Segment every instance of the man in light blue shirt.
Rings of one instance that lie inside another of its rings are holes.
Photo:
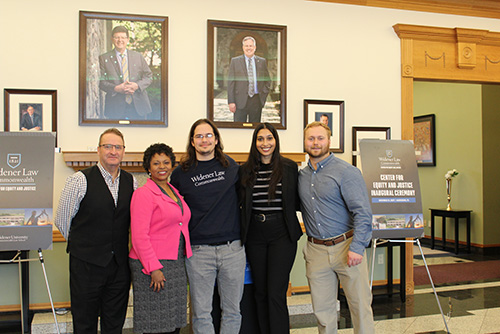
[[[299,192],[303,217],[308,237],[308,241],[303,250],[304,257],[306,261],[306,273],[311,291],[312,302],[320,334],[337,334],[337,316],[336,307],[338,279],[342,285],[348,302],[355,333],[366,334],[374,333],[373,313],[371,307],[372,296],[369,285],[365,248],[371,239],[372,231],[371,225],[372,215],[366,186],[360,171],[355,167],[336,157],[329,151],[331,132],[327,125],[320,122],[312,122],[305,128],[305,149],[309,156],[308,165],[299,172]]]

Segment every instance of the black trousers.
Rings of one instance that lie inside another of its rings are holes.
[[[97,334],[98,317],[101,316],[101,333],[121,333],[126,316],[130,284],[130,273],[128,261],[118,264],[114,257],[106,267],[101,267],[81,260],[70,255],[70,280],[71,308],[73,319],[74,334]]]
[[[252,220],[249,230],[246,245],[247,258],[250,264],[254,283],[258,322],[261,334],[274,334],[289,333],[290,329],[286,295],[288,287],[290,273],[295,259],[297,248],[297,242],[291,241],[282,215],[280,213],[276,219],[267,219],[264,223]]]
[[[129,104],[125,103],[117,105],[114,103],[106,108],[104,114],[107,119],[120,120],[144,120],[146,116],[140,116],[137,111],[133,103]]]
[[[244,122],[259,123],[261,122],[262,106],[259,95],[257,93],[252,97],[248,97],[247,102],[245,108],[237,109],[234,114],[234,122]]]

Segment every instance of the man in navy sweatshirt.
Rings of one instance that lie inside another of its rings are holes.
[[[189,280],[193,317],[193,329],[195,334],[211,334],[215,332],[211,315],[214,287],[217,286],[221,301],[222,316],[220,334],[231,334],[238,333],[241,325],[240,302],[243,294],[246,260],[244,248],[240,239],[240,222],[237,192],[238,174],[239,167],[233,159],[223,153],[223,147],[219,131],[213,122],[207,119],[200,119],[192,125],[189,136],[186,154],[171,175],[171,184],[178,189],[191,209],[192,216],[189,227],[193,256],[187,260],[186,265]]]

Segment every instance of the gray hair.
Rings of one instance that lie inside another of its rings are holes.
[[[247,36],[243,38],[242,43],[243,45],[245,41],[248,40],[252,40],[254,42],[254,46],[256,46],[256,41],[253,37],[249,36]]]

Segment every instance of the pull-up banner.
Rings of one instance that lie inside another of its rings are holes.
[[[423,236],[423,217],[418,172],[415,155],[414,146],[410,141],[392,140],[364,139],[359,142],[363,175],[368,189],[373,215],[372,225],[373,229],[373,238],[418,238]]]
[[[53,215],[52,211],[55,139],[54,134],[47,132],[2,132],[0,138],[0,251],[17,250],[27,250],[52,249],[52,235]]]

